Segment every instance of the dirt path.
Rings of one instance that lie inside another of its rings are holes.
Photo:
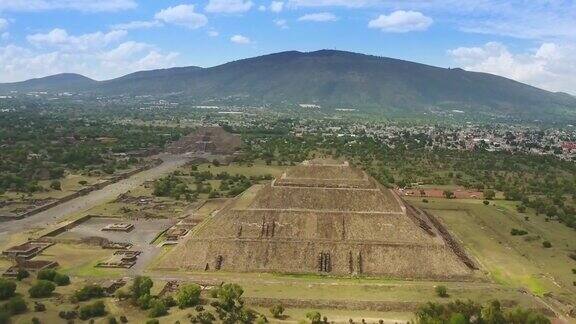
[[[36,228],[42,228],[60,221],[73,214],[84,212],[103,203],[114,199],[119,195],[135,188],[147,181],[157,179],[168,173],[173,171],[187,162],[188,158],[181,155],[165,155],[161,156],[163,163],[150,169],[136,174],[129,178],[110,185],[98,190],[37,214],[23,219],[5,222],[0,223],[0,246],[4,244],[12,234]]]

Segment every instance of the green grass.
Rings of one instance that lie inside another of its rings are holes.
[[[549,292],[572,301],[576,301],[576,287],[572,287],[573,276],[570,271],[576,264],[568,258],[569,251],[576,250],[576,235],[574,231],[556,222],[544,222],[544,216],[538,216],[532,213],[521,214],[515,211],[516,203],[505,201],[492,201],[490,206],[485,206],[479,201],[432,199],[426,204],[414,199],[409,199],[419,206],[427,209],[440,218],[465,246],[480,262],[494,281],[505,286],[527,289],[534,294],[541,296]],[[529,232],[529,236],[540,237],[532,241],[527,241],[525,237],[509,235],[512,228],[524,229]],[[548,239],[554,246],[550,249],[544,249],[541,243]],[[530,217],[527,222],[525,216]]]

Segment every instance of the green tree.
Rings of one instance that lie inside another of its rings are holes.
[[[15,315],[24,313],[27,309],[27,305],[23,298],[19,296],[15,296],[11,298],[10,298],[8,302],[3,306],[11,315]]]
[[[435,287],[435,291],[437,295],[438,296],[443,298],[448,297],[447,288],[445,286],[441,285]]]
[[[14,296],[15,292],[17,286],[15,282],[13,281],[2,278],[0,278],[0,300],[5,300]]]
[[[166,306],[162,300],[157,299],[153,299],[150,303],[150,309],[148,313],[148,316],[153,318],[158,317],[164,316],[168,314],[168,310]]]
[[[494,199],[496,195],[495,191],[491,189],[485,189],[483,193],[485,199],[490,200]]]
[[[153,282],[149,277],[145,276],[136,276],[130,288],[130,291],[133,301],[137,301],[141,296],[146,295],[150,295],[150,291],[153,285]]]
[[[449,190],[445,190],[444,189],[443,194],[446,199],[451,199],[455,198],[454,192],[453,192]]]
[[[199,285],[193,284],[187,284],[181,287],[180,287],[176,295],[177,304],[181,309],[197,305],[200,301],[200,297],[201,289]]]
[[[37,280],[31,287],[28,291],[31,298],[40,298],[49,297],[55,289],[57,287],[51,281],[43,280]]]
[[[55,190],[61,191],[62,190],[61,186],[61,182],[57,180],[53,180],[50,184],[50,188],[54,189]]]
[[[322,318],[320,313],[316,311],[311,311],[306,314],[306,318],[307,318],[310,320],[311,324],[318,324],[322,323]]]
[[[270,312],[273,316],[275,318],[281,318],[284,311],[284,307],[280,304],[275,304],[270,308]]]

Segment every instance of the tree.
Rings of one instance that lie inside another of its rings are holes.
[[[177,304],[181,309],[197,305],[200,301],[200,297],[201,289],[199,285],[193,284],[188,284],[181,287],[180,288],[176,296]]]
[[[494,190],[490,189],[485,189],[483,193],[485,199],[490,200],[494,199],[496,194]]]
[[[61,191],[62,190],[61,186],[61,182],[57,180],[53,180],[50,184],[50,188],[54,189],[55,190]]]
[[[281,318],[284,311],[284,307],[280,304],[275,304],[270,308],[270,312],[273,316],[275,318]]]
[[[552,246],[551,242],[547,241],[543,241],[542,244],[544,248],[551,248]]]
[[[103,301],[95,301],[97,302],[80,307],[79,311],[79,315],[80,319],[85,320],[95,317],[98,317],[106,315],[105,305]]]
[[[14,281],[8,280],[1,278],[0,279],[0,300],[5,300],[14,296],[17,285]]]
[[[22,297],[18,296],[13,296],[4,306],[6,310],[7,310],[9,314],[14,315],[20,314],[24,313],[27,309],[27,305]]]
[[[150,303],[150,309],[148,315],[148,316],[152,318],[159,317],[169,314],[166,306],[162,300],[157,299],[153,299]]]
[[[29,277],[30,275],[28,271],[24,269],[19,269],[17,273],[16,279],[19,281],[23,280],[24,279]]]
[[[444,189],[443,194],[446,199],[451,199],[455,198],[454,192],[453,192],[449,190],[445,190]]]
[[[444,286],[440,285],[435,287],[435,291],[437,295],[438,296],[443,298],[448,297],[447,288]]]
[[[93,298],[99,298],[104,296],[105,295],[104,290],[101,286],[94,284],[89,284],[78,290],[74,293],[74,299],[77,301],[85,301],[89,300]]]
[[[487,306],[482,309],[482,318],[486,323],[495,324],[505,324],[506,322],[503,312],[502,313],[500,302],[496,300],[492,300]]]
[[[306,314],[306,318],[307,318],[310,320],[311,324],[320,324],[322,318],[320,313],[316,311],[311,311]]]
[[[130,288],[130,292],[133,300],[135,303],[138,299],[144,295],[150,295],[150,291],[153,285],[153,281],[148,277],[144,276],[136,276],[131,287]]]
[[[37,280],[28,291],[31,298],[40,298],[49,297],[55,289],[57,287],[51,281],[43,280]]]
[[[59,286],[65,286],[70,284],[70,280],[69,276],[64,274],[58,273],[57,272],[54,276],[53,281],[55,283]]]

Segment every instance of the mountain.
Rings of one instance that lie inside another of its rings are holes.
[[[576,98],[565,94],[550,92],[502,77],[484,73],[470,72],[459,69],[448,69],[395,59],[333,50],[323,50],[309,53],[291,51],[240,60],[209,68],[189,67],[139,72],[110,80],[98,82],[77,76],[78,84],[45,78],[12,84],[0,84],[0,92],[17,87],[22,91],[33,89],[38,90],[42,84],[46,90],[68,91],[73,90],[106,95],[130,94],[134,95],[151,94],[173,94],[198,102],[208,100],[255,104],[293,105],[300,103],[313,103],[332,108],[355,108],[374,111],[414,113],[438,109],[518,116],[576,115]]]
[[[33,91],[47,91],[54,92],[77,91],[82,91],[90,88],[96,86],[98,82],[82,75],[73,73],[63,73],[45,77],[32,79],[26,81],[0,84],[0,91],[4,92],[13,91],[24,91],[28,92]]]

